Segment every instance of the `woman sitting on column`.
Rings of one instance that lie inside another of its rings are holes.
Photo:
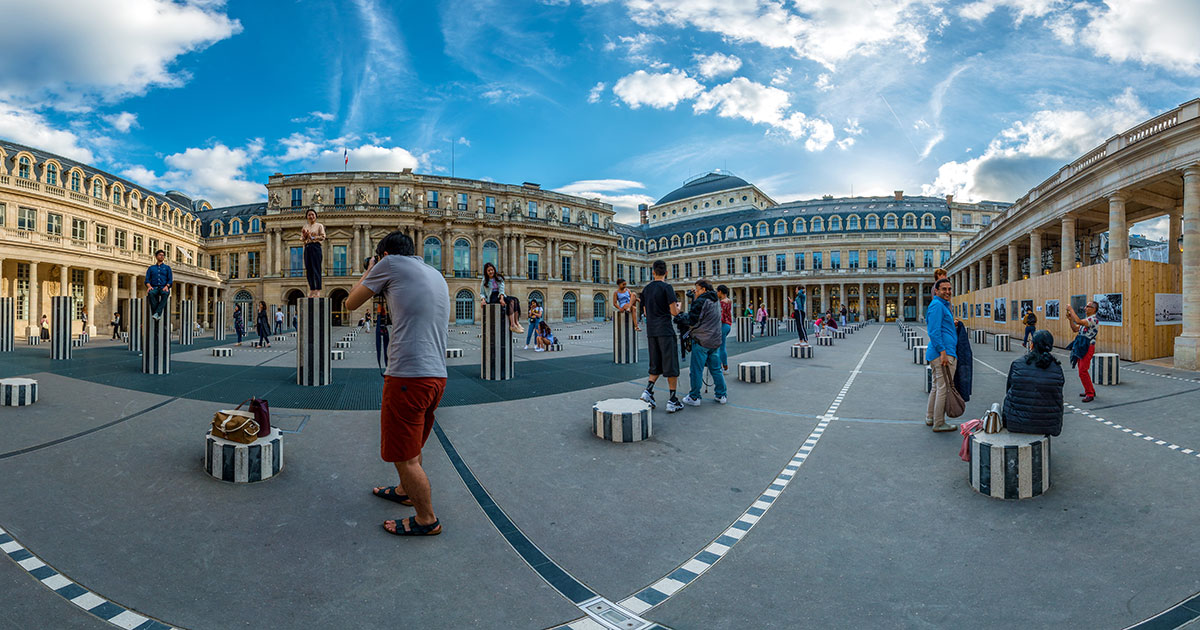
[[[317,221],[316,210],[310,209],[305,214],[307,223],[301,230],[302,241],[304,245],[303,256],[307,281],[309,288],[308,297],[313,298],[320,297],[320,292],[322,288],[322,263],[323,259],[322,244],[326,237],[325,227]]]
[[[242,346],[242,340],[245,334],[245,327],[244,314],[240,304],[236,304],[233,313],[233,319],[235,331],[237,338],[236,346]]]
[[[530,325],[528,331],[524,349],[529,349],[529,342],[538,331],[543,321],[543,317],[544,311],[536,299],[531,299],[529,305],[529,310],[528,319]]]
[[[515,311],[510,314],[506,298],[504,277],[499,273],[493,263],[489,262],[484,264],[480,293],[481,299],[484,304],[501,304],[505,306],[505,315],[509,317],[510,332],[522,333],[526,331],[517,324]]]
[[[1002,420],[1008,431],[1016,433],[1027,433],[1057,436],[1061,433],[1063,421],[1063,390],[1065,379],[1060,363],[1052,354],[1054,339],[1048,330],[1034,332],[1030,351],[1011,363],[1008,375],[1002,415]]]
[[[553,344],[557,343],[557,340],[554,336],[549,326],[544,321],[540,321],[536,331],[536,340],[535,338],[536,347],[535,352],[541,352],[548,351]]]
[[[637,317],[637,303],[640,299],[628,289],[626,280],[619,278],[617,280],[617,288],[613,295],[613,303],[616,309],[617,313],[627,312],[633,314],[632,317],[636,330],[640,331],[640,324]]]
[[[259,340],[254,344],[258,347],[270,347],[270,342],[269,338],[271,329],[270,317],[267,311],[267,306],[265,301],[259,301],[259,309],[256,321],[256,331],[259,336]]]

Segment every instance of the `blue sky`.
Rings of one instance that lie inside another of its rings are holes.
[[[972,0],[534,0],[228,2],[150,0],[0,1],[0,136],[97,164],[155,189],[176,188],[219,204],[261,201],[270,173],[341,169],[343,150],[350,151],[350,168],[451,173],[464,177],[542,186],[607,199],[630,221],[634,204],[659,198],[693,175],[721,167],[752,181],[780,201],[828,194],[953,193],[960,199],[1012,200],[1107,137],[1200,95],[1200,3],[1190,0]]]

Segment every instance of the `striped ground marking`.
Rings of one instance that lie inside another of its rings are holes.
[[[1200,458],[1200,453],[1194,449],[1182,447],[1176,444],[1165,441],[1110,421],[1096,415],[1085,409],[1081,408],[1069,403],[1064,403],[1064,406],[1075,413],[1088,417],[1122,432],[1141,439],[1183,454]]]

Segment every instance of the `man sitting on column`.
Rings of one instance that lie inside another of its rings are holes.
[[[690,371],[690,393],[681,401],[692,406],[699,406],[701,402],[701,385],[703,381],[703,373],[706,367],[712,376],[714,384],[714,394],[717,404],[727,404],[726,385],[719,358],[719,352],[722,340],[721,327],[721,314],[717,296],[710,282],[704,278],[696,281],[694,298],[688,313],[679,317],[686,318],[692,341]]]
[[[172,269],[164,262],[165,256],[165,251],[160,249],[155,252],[156,263],[148,267],[145,276],[145,281],[147,292],[147,305],[153,319],[161,319],[163,311],[169,300],[169,295],[173,282]]]

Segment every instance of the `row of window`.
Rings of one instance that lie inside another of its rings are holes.
[[[462,325],[474,323],[477,300],[471,290],[463,289],[455,294],[455,314],[456,324]],[[578,320],[578,304],[579,300],[574,292],[569,291],[563,294],[562,307],[562,322],[571,323]],[[607,311],[607,298],[604,293],[596,292],[593,296],[593,304],[592,315],[594,321],[604,321]],[[526,307],[535,300],[540,306],[547,304],[541,291],[533,291],[527,296]]]
[[[763,220],[753,226],[749,223],[742,223],[740,227],[728,226],[723,231],[719,228],[669,237],[661,237],[657,240],[638,240],[628,236],[624,242],[625,247],[642,251],[651,251],[729,240],[785,235],[790,232],[787,220],[779,219],[774,222],[773,227]],[[793,219],[790,234],[799,234],[843,230],[843,219],[836,215],[828,218],[814,217],[808,222],[802,218]],[[870,213],[863,222],[858,215],[851,215],[845,219],[845,230],[860,230],[864,224],[868,230],[880,229],[880,217]],[[902,220],[902,228],[897,228],[899,218],[893,214],[883,216],[883,229],[918,229],[918,220],[915,214],[905,214]],[[927,213],[920,218],[920,229],[933,229],[936,225],[934,215]]]
[[[527,216],[531,218],[549,218],[553,210],[553,204],[528,201],[526,205]],[[469,199],[467,193],[456,193],[446,203],[446,208],[461,211],[469,211]],[[391,205],[391,188],[387,186],[378,186],[376,192],[376,205],[383,206]],[[440,192],[436,190],[427,191],[426,207],[434,209],[442,207],[442,198]],[[346,204],[346,187],[337,185],[334,189],[333,205],[341,206]],[[296,208],[304,206],[303,189],[294,187],[291,191],[291,207]],[[483,211],[488,214],[496,214],[496,198],[492,196],[483,196]],[[560,206],[560,221],[570,223],[573,211],[569,206]],[[590,219],[592,227],[600,227],[600,214],[592,211]],[[577,216],[580,222],[586,221],[586,213],[580,209]]]
[[[690,278],[728,276],[743,274],[815,270],[824,270],[828,260],[828,270],[841,270],[845,260],[847,269],[861,269],[860,250],[841,251],[833,250],[826,252],[795,252],[791,254],[779,253],[773,255],[773,266],[770,255],[740,256],[740,265],[737,257],[724,258],[723,274],[720,258],[672,264],[670,278]],[[950,256],[949,250],[915,249],[899,250],[889,249],[884,251],[885,269],[899,269],[898,253],[903,255],[903,269],[914,270],[919,266],[927,269],[935,267],[935,259],[940,261],[937,266],[945,265]],[[879,269],[879,250],[866,250],[865,269]],[[618,274],[622,271],[619,265]]]
[[[686,214],[688,210],[686,206],[679,208],[674,208],[670,210],[670,215],[675,215],[680,212]],[[712,202],[706,200],[703,204],[704,209],[711,208]],[[692,204],[692,210],[698,210],[701,204],[697,202]],[[730,197],[728,202],[731,206],[736,203],[736,197]],[[749,195],[741,195],[741,202],[749,201]],[[720,207],[722,206],[723,201],[719,199],[715,201],[715,206]],[[656,213],[651,215],[651,219],[657,219],[660,215]],[[668,216],[664,208],[662,215],[662,219]],[[757,201],[756,196],[754,201]]]
[[[211,237],[220,236],[224,235],[225,229],[223,224],[220,219],[211,221],[209,235]],[[229,235],[238,235],[243,233],[242,222],[240,218],[234,218],[229,220],[229,224],[228,231]],[[257,233],[261,232],[261,220],[257,217],[252,217],[249,222],[249,228],[247,233]]]
[[[102,246],[111,246],[118,249],[150,254],[161,248],[171,261],[172,245],[166,241],[162,243],[156,238],[144,239],[142,234],[135,233],[131,234],[125,229],[115,228],[96,222],[91,222],[91,230],[89,235],[89,221],[71,216],[70,234],[64,234],[65,218],[63,214],[49,211],[45,213],[45,233],[51,236],[62,237],[67,236],[74,241],[88,242],[90,237],[92,242]],[[39,221],[39,210],[26,207],[17,207],[16,226],[17,230],[31,232],[38,231]],[[177,246],[174,250],[174,262],[193,264],[194,252]],[[0,203],[0,227],[5,227],[6,221],[5,204]],[[148,247],[143,251],[143,245],[148,242]]]

